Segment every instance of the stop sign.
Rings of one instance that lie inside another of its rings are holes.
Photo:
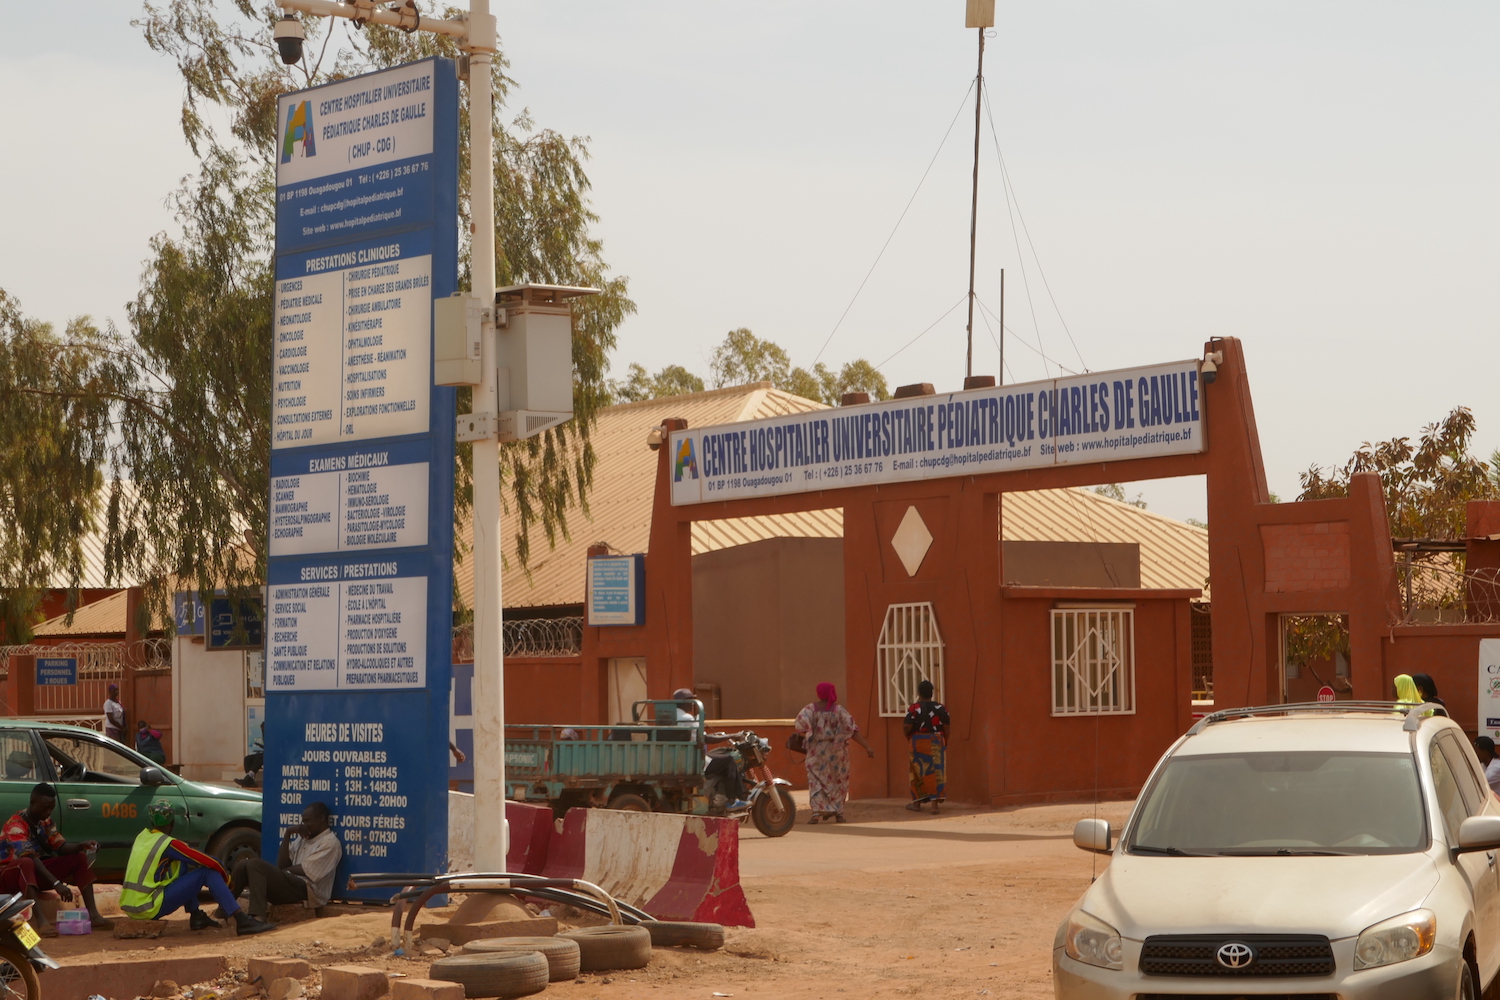
[[[1336,698],[1335,690],[1330,687],[1325,685],[1318,690],[1317,695],[1317,702],[1334,702]]]

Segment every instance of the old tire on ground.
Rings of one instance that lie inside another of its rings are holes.
[[[550,968],[547,957],[533,950],[522,953],[480,953],[449,956],[433,961],[428,978],[462,984],[467,998],[506,998],[530,995],[544,990],[549,982]]]
[[[580,951],[580,971],[587,972],[644,968],[650,961],[652,942],[650,931],[641,926],[608,925],[583,928],[562,932],[557,936],[571,938],[578,943]]]
[[[716,923],[675,921],[652,921],[641,921],[640,926],[648,929],[653,947],[690,947],[708,950],[716,950],[723,947],[725,940],[725,926]]]
[[[609,800],[608,808],[625,811],[646,812],[652,812],[651,803],[644,797],[635,793],[626,792],[617,794]]]
[[[577,978],[580,970],[580,950],[577,942],[571,938],[559,937],[513,937],[484,939],[470,942],[462,946],[461,952],[465,954],[482,953],[487,954],[525,952],[532,951],[540,953],[547,958],[550,968],[550,982],[568,981]]]
[[[777,837],[787,834],[796,823],[796,806],[789,791],[783,786],[773,786],[757,798],[752,808],[751,819],[757,830],[766,837]]]
[[[227,872],[233,873],[236,862],[244,859],[260,857],[261,845],[261,831],[255,828],[243,827],[236,827],[221,832],[212,839],[207,852],[220,862]]]

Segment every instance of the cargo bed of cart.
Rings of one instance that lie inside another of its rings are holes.
[[[703,722],[676,723],[676,701],[647,701],[634,704],[632,716],[645,722],[598,726],[506,725],[505,729],[506,796],[515,801],[547,802],[560,811],[572,806],[614,806],[618,808],[646,808],[669,811],[693,811],[693,800],[704,784],[705,742]]]

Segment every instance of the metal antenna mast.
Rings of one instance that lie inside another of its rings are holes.
[[[973,376],[973,346],[977,228],[977,208],[983,89],[983,62],[986,30],[994,25],[994,0],[966,0],[966,27],[976,28],[978,36],[978,65],[975,90],[976,97],[974,156],[971,209],[970,258],[968,293],[967,343],[965,377]]]

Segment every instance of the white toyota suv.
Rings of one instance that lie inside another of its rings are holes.
[[[1108,822],[1081,820],[1073,834],[1077,846],[1113,857],[1058,930],[1054,950],[1055,996],[1069,1000],[1364,1000],[1368,998],[1473,1000],[1500,971],[1500,884],[1495,863],[1500,844],[1500,806],[1463,731],[1432,704],[1411,709],[1386,703],[1347,702],[1221,711],[1205,718],[1169,749],[1154,769],[1113,850]]]

